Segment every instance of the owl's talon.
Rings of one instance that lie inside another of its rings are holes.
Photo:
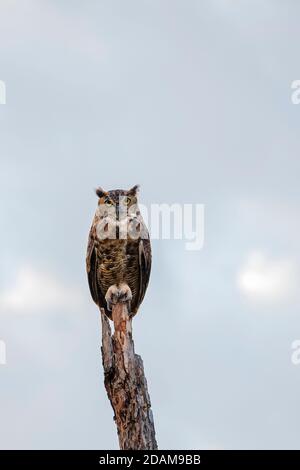
[[[132,293],[130,288],[126,283],[122,283],[119,287],[119,301],[122,302],[127,303],[128,309],[130,310],[131,303],[132,297]]]
[[[107,305],[107,309],[110,311],[112,311],[112,306],[116,304],[118,302],[119,296],[119,290],[117,286],[115,285],[111,285],[113,286],[110,286],[106,293],[105,298]]]
[[[112,312],[112,307],[119,302],[122,302],[127,303],[127,308],[130,313],[131,307],[132,293],[130,288],[126,283],[122,283],[119,287],[115,285],[110,286],[106,293],[105,298],[107,305],[107,309]]]

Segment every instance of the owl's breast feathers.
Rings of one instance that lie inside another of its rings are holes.
[[[132,292],[131,313],[132,315],[136,314],[145,294],[149,280],[151,268],[151,246],[149,238],[145,238],[145,232],[146,228],[144,224],[143,238],[131,239],[132,238],[120,239],[99,239],[97,235],[97,218],[95,217],[89,236],[86,262],[89,286],[93,300],[99,307],[104,309],[106,314],[111,318],[111,313],[107,308],[105,297],[106,292],[111,285],[117,284],[124,282],[128,284]]]

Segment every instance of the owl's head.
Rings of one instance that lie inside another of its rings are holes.
[[[138,185],[134,185],[131,189],[127,190],[116,189],[116,190],[105,191],[100,187],[96,189],[96,194],[99,198],[98,203],[98,209],[103,213],[111,217],[115,217],[118,221],[123,215],[123,217],[129,214],[137,211],[138,205],[138,198],[137,198],[139,187]]]

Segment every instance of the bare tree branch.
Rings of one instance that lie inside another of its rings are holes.
[[[114,334],[112,334],[109,320],[101,308],[102,328],[102,359],[104,370],[104,378],[105,387],[115,415],[114,417],[117,427],[120,450],[152,450],[157,449],[152,411],[143,364],[141,357],[135,354],[132,336],[132,320],[129,315],[126,303],[117,303],[113,308]]]

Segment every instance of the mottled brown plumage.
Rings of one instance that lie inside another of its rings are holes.
[[[151,248],[148,231],[140,212],[137,199],[137,185],[128,191],[120,190],[105,191],[99,188],[95,191],[98,197],[98,205],[89,235],[86,263],[87,267],[88,280],[92,298],[99,307],[104,309],[106,314],[111,318],[111,305],[121,300],[129,302],[131,314],[136,314],[145,294],[149,279],[151,267]]]

